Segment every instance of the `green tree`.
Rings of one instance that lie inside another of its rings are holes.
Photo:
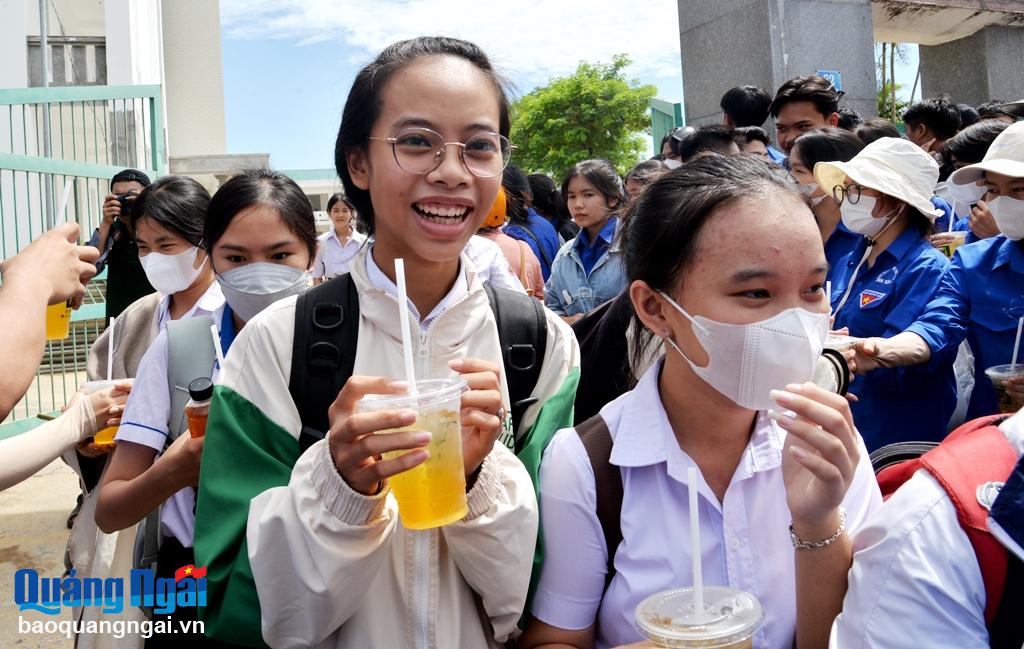
[[[548,85],[536,89],[514,102],[512,109],[512,141],[517,147],[514,157],[515,162],[530,172],[545,172],[559,177],[575,163],[589,158],[608,158],[623,174],[636,163],[646,149],[642,134],[650,132],[649,100],[656,94],[654,85],[641,85],[635,80],[628,82],[622,71],[632,62],[626,55],[616,55],[611,64],[581,62],[573,75],[551,80]]]
[[[896,84],[886,83],[883,87],[878,89],[878,108],[879,116],[889,119],[898,125],[902,123],[902,115],[909,106],[910,102],[897,98],[894,105],[892,99],[900,91],[905,87],[900,84]]]

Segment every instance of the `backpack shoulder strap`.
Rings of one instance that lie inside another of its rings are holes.
[[[302,427],[299,440],[300,454],[326,435],[329,428],[328,409],[354,370],[354,363],[358,341],[359,305],[358,292],[349,274],[345,274],[322,283],[297,297],[289,390],[298,411]]]
[[[944,442],[921,458],[921,465],[928,470],[944,489],[957,511],[958,520],[974,549],[982,574],[986,590],[985,622],[991,622],[997,612],[1005,585],[1008,562],[1006,550],[991,533],[987,524],[988,510],[979,503],[977,493],[979,487],[989,482],[1002,482],[1012,473],[1018,458],[1004,434],[997,425],[1006,416],[994,416],[968,422],[952,433]]]
[[[575,427],[587,453],[594,473],[596,493],[596,512],[602,528],[608,554],[605,587],[606,591],[615,574],[614,557],[622,540],[621,523],[621,511],[623,499],[623,485],[620,469],[610,463],[610,458],[613,442],[608,426],[599,413]]]
[[[170,394],[170,417],[168,423],[168,442],[174,441],[187,427],[184,410],[189,399],[188,384],[196,378],[212,376],[216,355],[211,331],[214,321],[210,316],[196,316],[169,321],[166,328],[168,343],[168,386]]]
[[[525,437],[519,427],[526,409],[538,401],[532,394],[540,375],[547,342],[547,323],[543,307],[538,300],[522,293],[492,286],[489,282],[482,282],[496,321],[511,405],[511,416],[518,452],[520,443]]]

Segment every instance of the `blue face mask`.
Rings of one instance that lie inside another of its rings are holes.
[[[1003,486],[990,511],[989,524],[993,534],[1005,547],[1024,562],[1024,456],[1022,456],[1012,473]]]

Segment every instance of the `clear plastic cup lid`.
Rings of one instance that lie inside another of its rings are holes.
[[[986,374],[990,379],[999,380],[1004,380],[1008,378],[1024,375],[1024,363],[1018,363],[1016,364],[1009,364],[993,366],[985,370]]]
[[[725,647],[733,643],[748,639],[757,631],[763,620],[763,610],[757,599],[748,593],[727,587],[704,587],[705,608],[703,612],[696,611],[693,588],[686,588],[664,591],[648,597],[637,606],[635,613],[635,622],[637,630],[648,639],[665,647]]]
[[[376,394],[365,395],[359,402],[358,409],[372,411],[399,409],[407,408],[419,410],[425,408],[429,408],[452,399],[457,399],[467,388],[467,382],[459,377],[423,380],[417,381],[417,395],[403,394],[396,395]]]
[[[853,347],[860,339],[854,337],[842,335],[829,334],[824,344],[825,348],[834,349],[840,351]]]

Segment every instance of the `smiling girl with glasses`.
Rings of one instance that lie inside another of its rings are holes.
[[[199,500],[196,545],[197,562],[208,565],[207,634],[277,647],[498,647],[514,636],[526,602],[538,525],[536,498],[525,461],[536,470],[541,451],[555,429],[570,424],[579,350],[568,326],[538,307],[547,343],[535,352],[540,368],[531,399],[515,431],[505,414],[513,409],[498,329],[488,294],[463,249],[482,224],[498,192],[509,153],[509,106],[501,83],[485,54],[474,44],[454,39],[423,37],[391,45],[357,75],[347,99],[335,149],[336,166],[346,194],[374,240],[353,258],[349,273],[313,289],[303,301],[346,285],[358,298],[358,347],[341,351],[353,356],[353,372],[333,403],[323,403],[324,438],[301,451],[309,427],[289,391],[296,325],[296,301],[287,301],[247,326],[235,343],[211,406]],[[417,379],[438,379],[461,375],[470,388],[461,397],[461,429],[468,512],[464,518],[439,528],[413,532],[402,525],[387,479],[424,463],[430,436],[419,431],[393,432],[416,420],[411,412],[356,413],[354,405],[363,395],[405,393],[401,328],[410,329]],[[404,259],[411,318],[400,320],[394,261]],[[527,459],[520,461],[505,444],[512,444]],[[521,295],[531,309],[536,301]]]

